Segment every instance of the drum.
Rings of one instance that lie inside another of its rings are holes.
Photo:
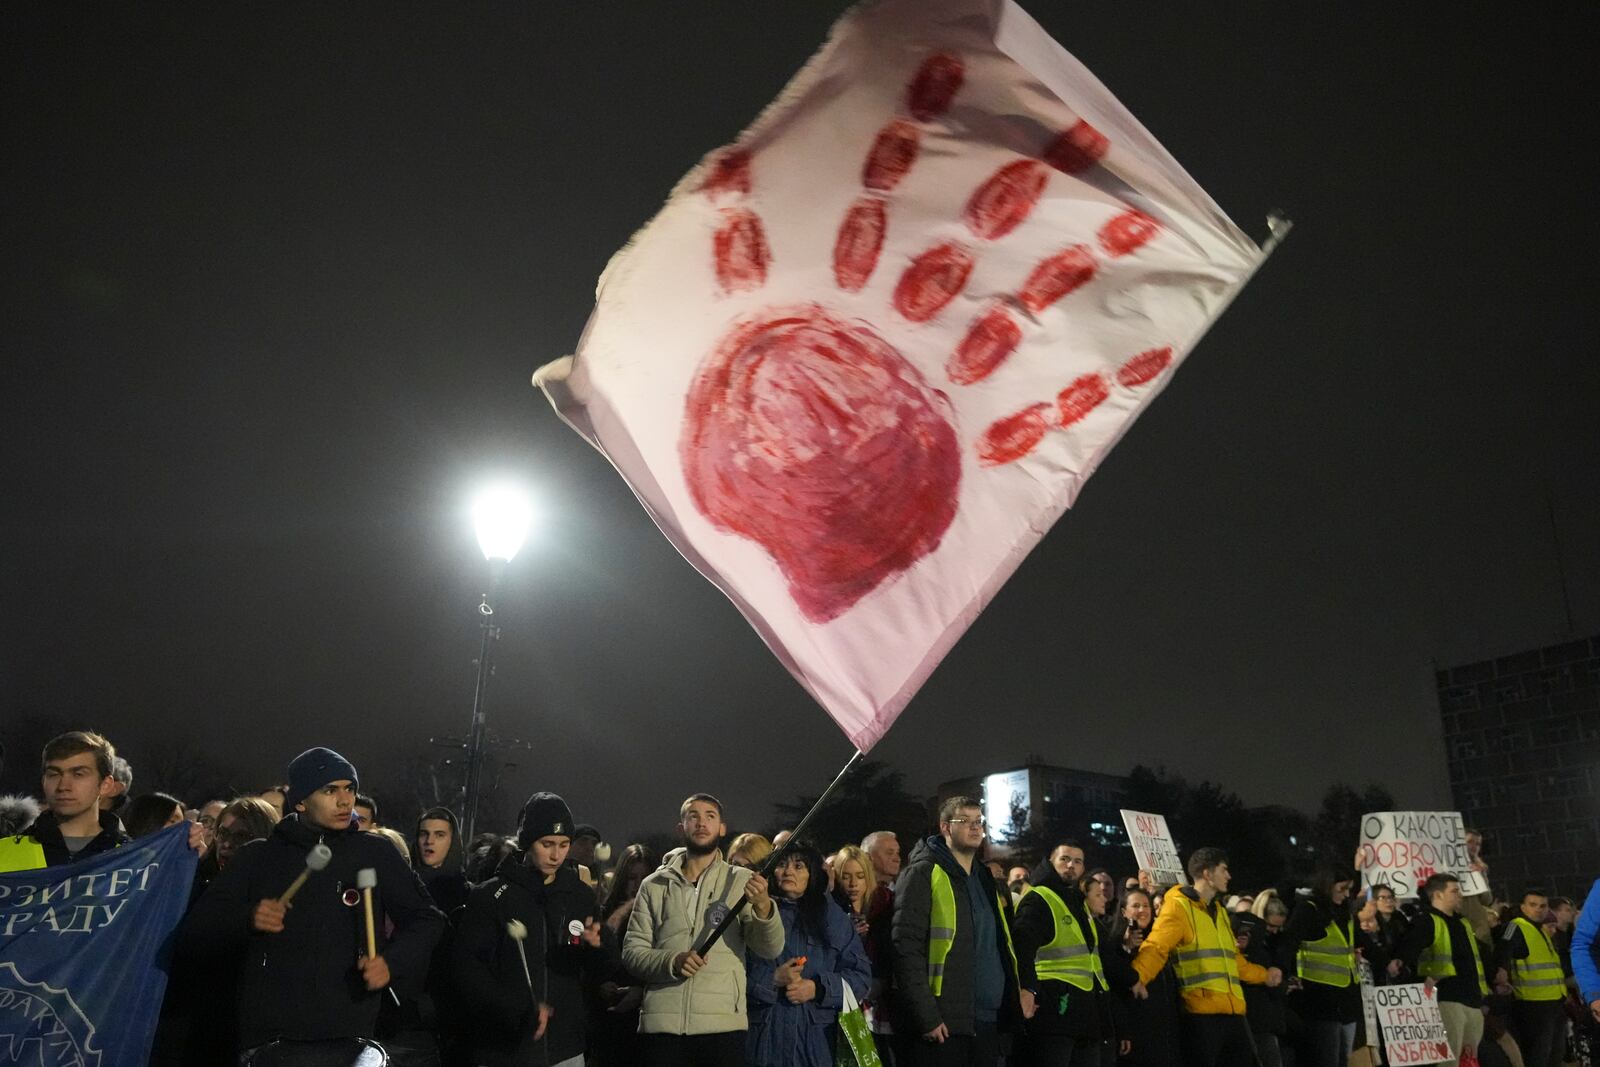
[[[350,1038],[322,1041],[301,1041],[281,1040],[257,1047],[241,1059],[241,1067],[388,1067],[390,1060],[382,1046],[372,1040],[360,1038]]]

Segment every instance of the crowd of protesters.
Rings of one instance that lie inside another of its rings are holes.
[[[188,820],[188,844],[202,855],[187,912],[173,943],[152,1064],[350,1063],[361,1046],[397,1065],[735,1065],[831,1067],[834,1063],[1067,1067],[1332,1067],[1386,1063],[1376,1035],[1365,1033],[1362,984],[1425,983],[1463,1065],[1538,1067],[1597,1062],[1590,1047],[1600,1013],[1600,882],[1587,909],[1530,885],[1509,903],[1463,894],[1457,876],[1436,873],[1405,903],[1386,885],[1365,892],[1357,869],[1330,867],[1305,887],[1236,887],[1223,850],[1198,846],[1187,857],[1188,884],[1158,885],[1147,870],[1116,878],[1082,840],[1064,836],[1032,865],[991,847],[979,802],[961,795],[944,801],[927,836],[903,843],[887,830],[823,848],[787,834],[730,833],[729,814],[712,793],[692,793],[675,814],[679,845],[662,856],[633,843],[612,857],[597,828],[577,822],[565,799],[543,791],[527,798],[515,827],[463,841],[455,812],[431,807],[402,832],[382,824],[380,806],[348,759],[321,747],[290,760],[284,780],[252,795],[207,800],[194,809],[166,793],[132,794],[133,771],[97,733],[69,732],[43,750],[40,802],[0,797],[0,872],[70,864]],[[374,872],[378,952],[369,954],[359,904]],[[1488,871],[1475,834],[1468,839],[1476,869]]]

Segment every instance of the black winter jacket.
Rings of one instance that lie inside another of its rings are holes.
[[[966,882],[970,878],[980,879],[986,901],[996,899],[995,885],[986,865],[975,860],[968,875],[935,837],[917,843],[896,882],[893,923],[894,1024],[896,1032],[918,1037],[945,1023],[952,1035],[976,1034],[974,1001],[976,984],[972,907]],[[954,944],[946,960],[941,995],[935,999],[928,982],[928,951],[932,869],[936,863],[945,870],[951,881],[957,918]],[[1015,972],[1003,929],[997,925],[995,950],[1000,954],[1005,987],[997,1022],[1001,1031],[1013,1031],[1021,1017]],[[1008,896],[1003,907],[995,900],[995,923],[1008,925],[1013,918]]]
[[[23,836],[32,836],[44,850],[47,867],[66,865],[120,846],[130,840],[118,817],[113,812],[103,811],[98,812],[100,832],[76,853],[72,853],[67,847],[54,814],[49,811],[43,811]]]
[[[320,831],[293,813],[277,824],[269,838],[244,845],[191,909],[179,933],[179,952],[200,959],[242,953],[238,1001],[241,1050],[276,1039],[313,1040],[373,1036],[382,992],[367,992],[357,966],[365,951],[364,911],[356,886],[358,870],[371,867],[378,874],[374,902],[379,949],[391,972],[391,984],[403,998],[420,988],[434,946],[445,930],[445,921],[400,853],[384,837],[356,830]],[[331,849],[333,856],[325,870],[314,873],[291,902],[283,932],[268,934],[254,931],[251,918],[258,901],[281,895],[306,865],[306,855],[319,840]],[[384,938],[385,918],[393,925],[392,937]]]
[[[593,891],[570,865],[561,867],[552,883],[545,883],[539,871],[524,862],[525,853],[515,853],[502,862],[494,878],[472,889],[451,945],[451,968],[459,998],[476,1020],[472,1029],[473,1063],[493,1067],[518,1067],[561,1062],[585,1052],[585,984],[596,984],[619,964],[619,955],[614,933],[603,926],[601,948],[571,944],[570,923],[589,924],[599,911]],[[520,921],[528,931],[523,945],[528,972],[506,928],[510,920]],[[534,1041],[538,1001],[552,1008],[544,1037]]]
[[[1281,938],[1297,955],[1301,943],[1321,940],[1330,924],[1336,921],[1347,939],[1355,943],[1358,930],[1349,902],[1336,906],[1323,897],[1313,895],[1302,899],[1295,905]],[[1300,990],[1292,997],[1298,1016],[1308,1021],[1336,1022],[1342,1024],[1357,1022],[1363,1017],[1361,987],[1355,980],[1343,988],[1303,979]],[[1286,968],[1285,975],[1295,972]],[[1292,967],[1297,964],[1297,959],[1290,962]]]
[[[1230,916],[1236,937],[1243,936],[1247,940],[1242,952],[1247,961],[1269,968],[1277,967],[1286,975],[1294,974],[1295,958],[1292,945],[1286,942],[1282,931],[1272,933],[1264,920],[1250,912]],[[1252,1033],[1281,1036],[1287,1033],[1286,986],[1269,987],[1265,985],[1245,984],[1244,989],[1247,1008],[1246,1017]]]

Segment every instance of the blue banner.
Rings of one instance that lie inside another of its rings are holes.
[[[184,823],[69,866],[0,874],[0,1064],[33,1067],[141,1067],[147,1059],[165,989],[173,933],[186,910],[198,857],[187,845],[188,823]]]

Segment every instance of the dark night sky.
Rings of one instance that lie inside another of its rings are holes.
[[[732,139],[820,43],[842,3],[7,6],[0,16],[4,119],[4,626],[0,723],[36,711],[77,712],[140,760],[186,735],[230,754],[253,787],[314,742],[374,764],[466,724],[480,562],[464,513],[469,489],[491,471],[514,470],[538,487],[547,519],[509,577],[493,724],[539,744],[511,787],[555,789],[611,833],[667,823],[691,787],[723,793],[736,823],[767,822],[770,802],[822,786],[850,748],[720,594],[676,555],[610,468],[558,422],[527,380],[535,366],[573,349],[602,267],[704,151]],[[1312,805],[1332,780],[1385,781],[1407,806],[1448,805],[1432,669],[1600,629],[1600,375],[1594,338],[1594,63],[1562,16],[1535,6],[1495,20],[1426,22],[1417,8],[1030,2],[1030,11],[1103,79],[1249,232],[1261,238],[1268,209],[1285,208],[1298,227],[875,750],[918,786],[1043,758],[1118,774],[1138,760],[1225,782],[1249,802]]]

